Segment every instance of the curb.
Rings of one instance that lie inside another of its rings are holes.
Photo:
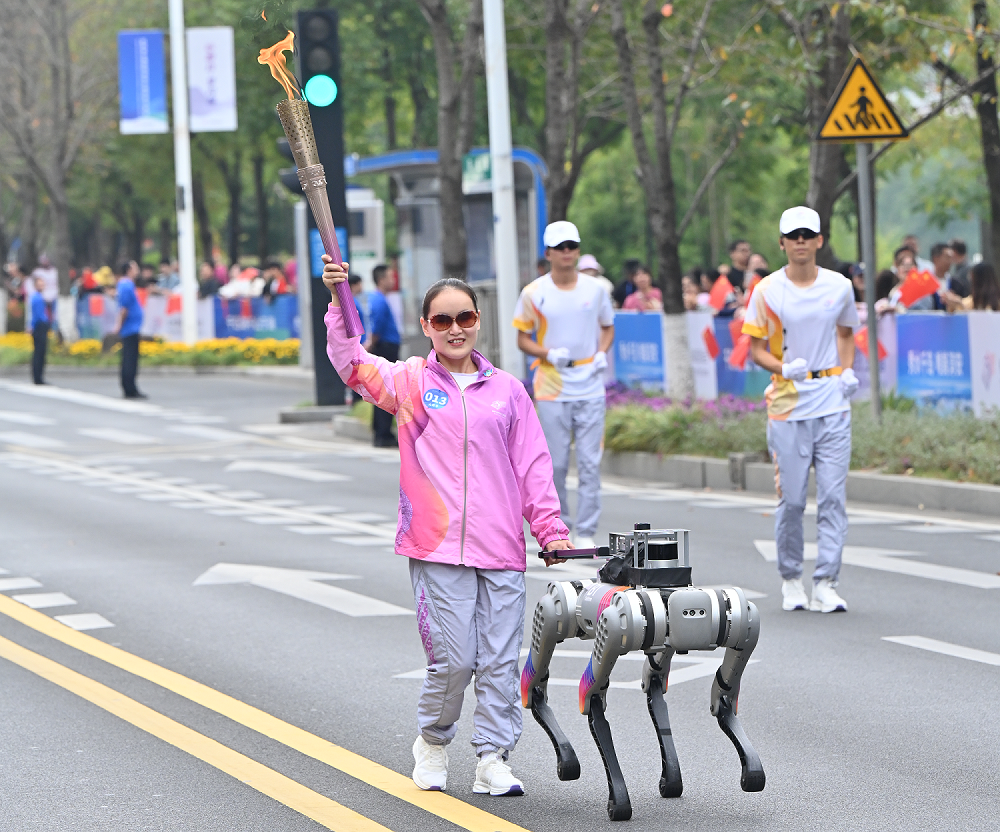
[[[333,405],[329,406],[315,406],[292,408],[285,408],[279,411],[279,424],[330,423],[338,416],[345,413],[350,409],[350,405]]]
[[[752,454],[731,454],[728,459],[680,455],[661,455],[644,452],[624,453],[604,452],[601,469],[604,474],[689,488],[755,493],[773,496],[775,492],[773,465]],[[954,482],[937,479],[853,471],[847,477],[847,496],[849,501],[914,509],[951,511],[994,516],[1000,515],[1000,486]],[[333,417],[334,435],[371,443],[371,427],[347,415]],[[814,473],[810,472],[809,495],[815,496]],[[571,453],[570,466],[575,470],[575,453]]]
[[[279,378],[289,380],[313,380],[314,372],[295,366],[270,365],[262,366],[230,365],[214,366],[145,366],[140,363],[139,376],[176,376],[221,375]],[[73,377],[117,376],[120,372],[119,366],[81,366],[46,364],[45,375],[62,378]],[[29,365],[0,366],[0,378],[23,378],[29,381],[31,372]]]

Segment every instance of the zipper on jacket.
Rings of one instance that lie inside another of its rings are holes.
[[[466,534],[467,504],[467,488],[468,478],[467,474],[468,442],[468,421],[466,404],[464,396],[464,391],[459,384],[460,393],[463,409],[464,429],[463,452],[463,508],[461,534],[460,555],[460,564],[464,564],[464,545]]]

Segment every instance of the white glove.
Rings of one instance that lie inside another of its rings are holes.
[[[859,386],[859,382],[852,368],[845,368],[839,378],[839,382],[841,391],[845,398],[851,398],[857,391]]]
[[[808,375],[807,363],[805,359],[801,358],[797,358],[790,362],[782,365],[782,374],[783,378],[795,381],[804,381]]]
[[[593,362],[594,374],[597,375],[602,373],[607,369],[608,361],[606,353],[601,350],[594,355]]]
[[[548,351],[546,358],[547,361],[558,369],[562,369],[568,366],[570,362],[570,353],[568,348],[553,348]]]

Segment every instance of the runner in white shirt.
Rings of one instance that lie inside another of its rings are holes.
[[[765,394],[768,412],[767,442],[775,465],[779,504],[774,517],[778,568],[783,580],[783,610],[809,609],[822,612],[847,611],[847,605],[837,592],[842,551],[847,532],[846,483],[851,454],[851,423],[850,400],[859,385],[852,368],[854,356],[853,329],[859,326],[851,283],[845,276],[817,266],[816,253],[823,243],[819,215],[812,209],[800,206],[786,210],[779,221],[780,244],[788,259],[788,266],[764,278],[755,288],[747,308],[742,331],[751,336],[751,355],[758,365],[774,374]],[[802,581],[804,544],[802,518],[806,503],[809,469],[815,465],[817,494],[817,557],[811,602],[806,596]]]
[[[555,484],[560,499],[562,520],[573,530],[565,488],[571,440],[575,437],[579,489],[574,542],[578,548],[593,548],[600,514],[600,464],[602,455],[605,414],[604,372],[614,335],[614,314],[609,295],[597,279],[577,271],[581,240],[576,226],[564,220],[548,224],[542,237],[551,272],[538,278],[523,289],[516,305],[513,324],[518,330],[518,348],[535,359],[534,399],[553,462]]]

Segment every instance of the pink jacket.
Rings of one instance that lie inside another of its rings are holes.
[[[480,568],[525,571],[526,563],[523,518],[528,520],[530,531],[544,549],[550,541],[568,538],[568,530],[561,520],[550,454],[531,400],[519,379],[492,366],[478,351],[471,354],[479,370],[478,379],[463,392],[432,350],[427,359],[416,357],[394,363],[364,351],[359,338],[346,338],[341,310],[331,305],[326,315],[329,359],[347,385],[373,404],[396,415],[400,455],[400,500],[395,552],[408,557]]]

